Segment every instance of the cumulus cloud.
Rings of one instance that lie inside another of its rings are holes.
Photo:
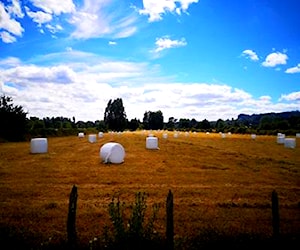
[[[54,26],[50,24],[46,24],[45,26],[50,32],[54,34],[55,33],[59,31],[62,31],[63,30],[62,26],[58,24],[54,25]]]
[[[75,6],[72,0],[46,0],[48,1],[42,0],[31,0],[32,4],[36,7],[41,9],[42,10],[46,13],[57,15],[59,15],[65,13],[71,13],[75,11]]]
[[[161,1],[153,0],[143,0],[143,9],[140,9],[139,12],[141,15],[145,15],[149,16],[148,19],[149,22],[159,21],[163,19],[163,15],[167,13],[178,14],[176,15],[181,15],[182,11],[186,13],[189,7],[192,3],[196,3],[199,1],[197,0],[159,0]]]
[[[8,6],[7,7],[8,13],[17,17],[22,18],[24,17],[24,13],[22,12],[19,0],[12,0],[12,4]]]
[[[16,20],[17,17],[22,18],[23,14],[20,9],[19,3],[18,1],[14,1],[13,0],[12,5],[5,6],[1,1],[0,4],[0,24],[1,38],[3,42],[7,43],[11,43],[16,41],[16,36],[21,37],[24,30],[19,21]]]
[[[265,60],[262,64],[265,67],[274,67],[278,65],[285,65],[287,63],[288,57],[286,54],[278,52],[273,52],[267,56]]]
[[[258,61],[259,59],[257,55],[253,50],[247,49],[242,52],[242,56],[246,56],[244,57],[249,58],[253,61]]]
[[[17,105],[22,105],[28,112],[30,116],[46,117],[59,116],[71,117],[75,116],[77,120],[92,121],[103,119],[105,108],[110,99],[122,98],[128,119],[138,118],[142,120],[144,112],[162,110],[166,122],[169,117],[182,118],[187,118],[199,120],[207,119],[211,121],[219,119],[230,119],[236,117],[241,113],[251,113],[278,112],[299,109],[299,92],[283,95],[279,102],[272,102],[270,96],[263,96],[256,98],[243,89],[234,88],[227,84],[218,84],[198,82],[190,83],[175,82],[173,78],[161,77],[159,69],[156,65],[104,59],[94,54],[68,49],[64,52],[51,54],[38,59],[34,64],[32,59],[31,64],[25,63],[14,57],[0,60],[0,81],[2,85],[1,92],[13,97]],[[61,58],[57,65],[45,66],[48,59]],[[281,102],[288,99],[289,103]]]
[[[286,69],[285,73],[293,74],[296,73],[300,73],[300,64],[297,65],[297,66],[290,68]]]
[[[46,13],[42,11],[38,11],[34,12],[32,11],[27,7],[25,7],[26,13],[30,18],[32,18],[33,21],[39,24],[40,27],[41,25],[42,24],[47,23],[51,21],[52,19],[52,15],[48,13]]]
[[[258,98],[261,99],[259,100],[266,102],[270,102],[272,98],[269,96],[262,96]]]
[[[285,94],[281,95],[280,99],[278,100],[283,101],[281,100],[290,101],[298,101],[299,103],[300,99],[300,91],[298,92],[294,92],[289,94]]]
[[[90,1],[92,0],[86,0],[83,6],[73,14],[69,21],[73,25],[75,26],[75,31],[71,35],[73,38],[84,39],[100,37],[125,38],[133,35],[137,30],[137,16],[133,9],[129,7],[126,12],[119,2],[112,3],[108,0],[104,1],[102,0]]]
[[[3,32],[0,32],[0,36],[1,40],[5,43],[12,43],[16,41],[16,38],[9,33],[5,31],[1,31]]]
[[[187,44],[187,43],[184,38],[183,38],[179,40],[172,40],[168,37],[163,37],[159,38],[156,38],[156,42],[155,43],[156,47],[154,51],[155,52],[157,53],[166,49],[181,47],[188,45]]]

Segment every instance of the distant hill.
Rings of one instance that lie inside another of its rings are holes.
[[[252,115],[242,114],[238,115],[237,121],[241,122],[242,123],[246,123],[254,125],[258,125],[259,124],[262,117],[266,117],[266,116],[272,119],[287,120],[288,120],[292,117],[300,117],[300,111],[290,111],[288,112],[282,112],[278,113],[270,112],[272,113],[253,114]]]

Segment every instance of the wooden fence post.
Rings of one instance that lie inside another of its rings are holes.
[[[166,237],[167,249],[169,250],[173,250],[174,248],[174,231],[173,212],[173,195],[170,189],[167,197],[166,208]]]
[[[280,232],[280,226],[279,209],[279,205],[277,192],[274,190],[272,193],[272,219],[273,233],[273,237],[274,239],[278,239]]]
[[[69,207],[67,225],[67,230],[68,244],[71,250],[76,248],[76,241],[77,237],[76,230],[76,216],[77,198],[78,196],[77,191],[77,187],[74,185],[72,188],[70,195],[69,202]]]

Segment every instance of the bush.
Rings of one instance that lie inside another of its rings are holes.
[[[154,204],[152,207],[152,213],[149,219],[146,222],[146,214],[147,206],[146,202],[147,196],[145,192],[137,192],[135,196],[135,203],[130,206],[126,206],[125,202],[121,202],[119,197],[113,198],[108,207],[109,216],[112,223],[112,228],[106,225],[102,234],[99,239],[96,238],[90,242],[90,249],[124,249],[122,250],[131,249],[162,249],[162,240],[155,230],[155,222],[159,208],[159,204]],[[132,210],[128,219],[126,219],[126,209]]]

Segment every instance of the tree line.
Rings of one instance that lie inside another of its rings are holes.
[[[79,132],[95,132],[100,131],[104,132],[111,131],[123,131],[127,130],[132,131],[140,130],[144,129],[149,130],[167,130],[207,132],[227,132],[244,134],[249,133],[263,134],[272,135],[280,132],[289,135],[294,135],[300,132],[300,112],[296,111],[277,113],[270,113],[254,115],[250,115],[240,114],[237,119],[232,119],[212,121],[205,119],[199,122],[195,119],[179,118],[169,117],[167,122],[165,122],[162,110],[152,111],[145,111],[142,121],[136,118],[129,120],[127,117],[122,98],[110,99],[106,106],[103,119],[94,121],[76,121],[75,117],[70,118],[62,117],[47,117],[43,118],[35,117],[28,117],[22,106],[14,105],[12,97],[2,95],[0,98],[0,141],[23,141],[33,137],[43,136],[41,137],[75,135]]]

